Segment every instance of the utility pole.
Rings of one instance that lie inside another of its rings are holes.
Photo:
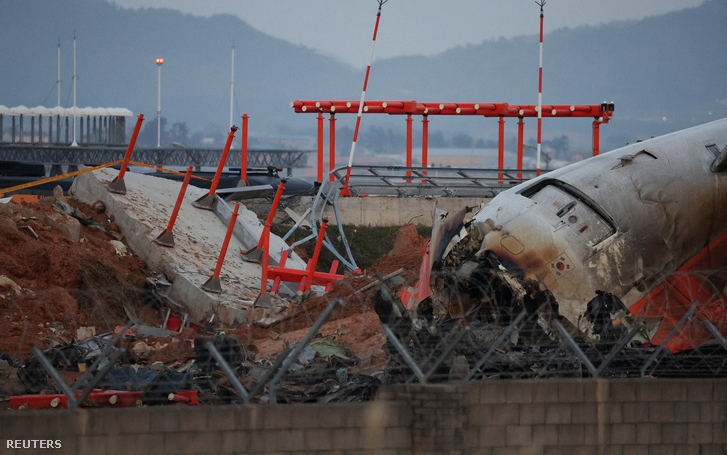
[[[157,118],[158,122],[157,143],[157,148],[161,147],[160,141],[161,123],[161,67],[164,61],[164,58],[156,58],[156,63],[158,67],[158,99]]]
[[[229,125],[230,129],[233,125],[233,108],[234,86],[234,61],[235,51],[234,40],[232,46],[231,62],[231,66],[230,99],[230,106]]]
[[[74,147],[78,146],[76,139],[77,112],[76,95],[76,83],[77,79],[76,68],[76,36],[74,30],[73,43],[73,140],[71,145]]]
[[[544,19],[543,8],[545,4],[545,0],[541,0],[540,2],[535,1],[540,7],[540,37],[539,60],[539,81],[538,104],[537,136],[537,144],[536,165],[537,175],[540,176],[541,143],[542,121],[542,82],[543,42],[543,25]]]

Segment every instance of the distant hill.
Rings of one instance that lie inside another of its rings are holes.
[[[72,106],[72,35],[77,35],[78,106],[124,107],[146,116],[148,125],[157,117],[157,56],[165,57],[162,69],[162,115],[168,127],[182,121],[192,135],[217,137],[220,145],[225,141],[229,120],[231,46],[235,44],[235,124],[244,112],[251,116],[250,135],[267,136],[315,136],[314,115],[294,114],[287,104],[296,99],[359,99],[364,72],[304,47],[266,36],[231,14],[202,18],[167,10],[126,10],[101,0],[0,0],[0,57],[0,105],[56,106],[57,43],[61,39],[62,105]],[[595,104],[605,100],[616,102],[615,118],[601,129],[603,149],[727,116],[727,53],[725,25],[727,21],[727,1],[711,0],[699,7],[641,20],[552,31],[544,39],[544,104]],[[421,101],[448,101],[537,103],[538,37],[534,35],[459,47],[434,56],[374,60],[367,95],[367,99],[415,99]],[[454,135],[463,131],[477,139],[496,140],[497,128],[495,119],[440,119],[431,119],[430,131]],[[543,120],[545,138],[568,135],[572,149],[590,147],[590,120]],[[363,127],[384,125],[404,135],[404,121],[386,116],[367,116]],[[348,132],[354,116],[340,122],[339,142],[351,141]],[[528,138],[535,136],[533,121],[526,123]],[[507,136],[517,134],[513,122]]]
[[[727,1],[712,0],[699,7],[636,21],[617,22],[602,26],[562,29],[546,34],[544,38],[543,102],[555,104],[595,104],[605,101],[615,101],[615,116],[611,123],[602,127],[602,144],[612,147],[621,146],[627,142],[669,132],[727,116],[727,32],[724,27],[727,20]],[[539,38],[536,34],[507,40],[488,41],[481,44],[456,48],[432,57],[415,57],[377,62],[370,84],[371,97],[440,100],[497,101],[515,103],[537,103]],[[575,123],[578,131],[590,133],[588,126],[582,127],[577,120],[544,120],[544,133],[557,134],[568,131]],[[497,126],[492,120],[485,127],[495,133]]]
[[[342,97],[357,90],[358,74],[344,64],[310,50],[263,34],[231,14],[203,18],[163,9],[126,10],[101,0],[0,0],[0,38],[3,62],[0,66],[0,105],[57,105],[57,42],[61,40],[62,105],[72,107],[73,33],[77,36],[78,106],[125,107],[151,120],[156,118],[157,102],[157,74],[156,57],[163,57],[162,76],[162,116],[171,123],[185,121],[190,131],[203,130],[206,134],[219,136],[223,144],[229,130],[231,50],[235,44],[235,124],[240,125],[239,116],[245,113],[251,116],[251,131],[273,134],[289,121],[297,119],[287,104],[298,97]]]

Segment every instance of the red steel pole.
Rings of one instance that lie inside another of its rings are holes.
[[[242,252],[243,260],[250,262],[258,262],[261,258],[264,265],[263,269],[263,273],[266,274],[268,251],[268,246],[269,234],[273,220],[283,192],[287,178],[281,180],[278,186],[274,200],[271,208],[266,219],[263,231],[256,247]]]
[[[270,211],[266,220],[262,235],[256,249],[262,248],[262,264],[261,287],[261,295],[267,291],[268,272],[269,260],[269,245],[270,231],[273,218],[276,211],[284,189],[285,183],[285,179],[282,179],[279,185]],[[288,254],[286,250],[283,254],[279,263],[280,267],[283,267],[287,259]],[[276,279],[273,288],[273,293],[276,293],[280,281]]]
[[[407,114],[407,120],[406,118],[407,126],[407,139],[406,154],[407,152],[406,160],[406,164],[407,168],[412,168],[412,124],[413,122],[411,114]],[[407,170],[407,176],[412,176],[411,170]]]
[[[268,272],[269,258],[269,225],[266,223],[259,243],[261,243],[263,248],[262,255],[262,264],[261,287],[261,295],[267,291]]]
[[[346,196],[350,196],[351,194],[348,188],[357,139],[360,127],[360,123],[363,110],[366,90],[373,56],[377,33],[381,15],[382,5],[388,0],[378,0],[379,4],[377,15],[368,64],[367,68],[360,102],[358,112],[354,134],[348,164],[344,186],[339,195]]]
[[[137,119],[134,131],[130,140],[122,166],[118,176],[115,180],[123,179],[129,163],[131,155],[135,145],[142,123],[144,119],[143,114],[140,114]]]
[[[317,177],[317,181],[322,183],[323,179],[323,134],[324,126],[323,122],[324,118],[322,112],[319,112],[317,117],[318,123],[318,148]]]
[[[284,190],[285,184],[285,180],[281,180],[279,184],[270,210],[265,222],[264,229],[269,231],[271,227],[272,221],[274,217],[276,212]],[[264,243],[264,233],[260,239],[257,248],[262,248]]]
[[[500,116],[500,120],[498,122],[499,126],[498,145],[498,170],[504,170],[504,129],[505,121],[503,116]],[[501,178],[504,176],[501,172],[497,175]]]
[[[536,167],[537,175],[540,176],[541,142],[542,120],[542,78],[543,70],[542,72],[543,50],[543,26],[544,20],[543,7],[546,2],[544,0],[539,3],[535,2],[540,6],[540,33],[539,68],[539,84],[538,103],[537,144]]]
[[[429,150],[428,151],[429,143],[429,119],[426,114],[422,116],[422,167],[426,167],[429,166],[428,158]],[[428,173],[424,170],[424,174]]]
[[[241,161],[241,179],[247,186],[247,174],[246,176],[247,168],[248,139],[248,121],[249,117],[246,113],[242,117],[242,138]]]
[[[524,130],[524,124],[523,117],[519,117],[518,124],[518,139],[517,162],[517,169],[522,171],[523,167],[523,152]],[[522,178],[522,174],[518,172],[518,178]]]
[[[335,115],[332,111],[330,117],[329,126],[330,130],[329,143],[329,178],[331,182],[334,181],[334,176],[332,173],[335,167],[335,120],[336,122]]]
[[[107,190],[110,192],[120,194],[126,194],[126,188],[124,180],[125,173],[127,169],[134,146],[140,130],[141,124],[144,119],[143,114],[139,114],[136,125],[130,141],[127,150],[121,169],[117,177],[107,185]]]
[[[129,162],[131,159],[131,152],[134,151],[134,145],[136,145],[136,139],[139,135],[139,131],[141,128],[141,124],[144,120],[144,114],[139,114],[139,117],[136,118],[136,125],[134,128],[134,134],[131,135],[131,139],[129,142],[129,146],[126,150],[126,154],[124,157],[124,164],[121,165],[121,170],[117,179],[122,179],[126,173],[126,168],[129,167]]]
[[[271,289],[272,294],[277,294],[282,278],[281,276],[276,276],[273,285]],[[284,250],[281,254],[281,258],[279,262],[279,267],[284,267],[287,260],[289,254],[289,250]],[[264,280],[265,278],[265,287],[267,287],[267,272],[263,272],[265,273]]]
[[[234,135],[238,128],[236,126],[232,126],[228,136],[226,144],[219,162],[217,170],[212,182],[210,190],[208,194],[210,196],[214,194],[216,190],[219,180],[221,174],[225,164]]]
[[[305,283],[304,290],[309,290],[311,287],[313,281],[313,277],[315,272],[317,263],[327,227],[328,219],[323,217],[318,236],[313,257],[310,264],[307,278]]]
[[[191,177],[193,167],[189,166],[186,172],[184,180],[182,185],[174,208],[169,222],[167,228],[153,241],[163,246],[170,247],[174,247],[175,243],[174,241],[173,228],[187,187]]]
[[[427,168],[428,166],[428,123],[429,123],[427,115],[423,115],[422,124],[423,122],[422,139],[422,167]],[[427,172],[425,169],[424,173],[426,176]]]
[[[187,170],[174,208],[166,231],[171,232],[173,228],[184,197],[185,192],[191,177],[193,167],[189,166]]]
[[[599,142],[600,138],[599,139],[600,133],[600,123],[597,119],[593,121],[593,145],[592,143],[593,151],[593,156],[597,156],[599,154],[600,148]]]
[[[238,216],[239,207],[240,203],[236,203],[231,218],[226,234],[220,254],[216,268],[213,275],[213,278],[218,278],[220,274],[222,265],[223,264],[226,253],[231,236],[234,229],[235,223]]]

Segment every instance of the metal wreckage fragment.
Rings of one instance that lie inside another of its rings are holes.
[[[419,361],[429,365],[436,354],[424,355],[426,343],[443,345],[453,354],[440,365],[443,370],[454,367],[454,359],[464,355],[471,370],[466,377],[489,375],[525,377],[558,375],[637,376],[724,376],[727,324],[725,304],[727,245],[727,212],[721,209],[727,201],[727,167],[721,165],[727,158],[727,119],[634,144],[560,169],[498,194],[489,204],[473,212],[469,207],[449,216],[439,210],[435,215],[432,239],[421,270],[419,284],[401,291],[398,324],[393,311],[383,311],[388,326],[396,326],[399,346],[391,354],[403,358],[406,370]],[[467,330],[458,346],[447,346],[447,339],[456,328]],[[402,352],[408,347],[409,360]],[[420,380],[432,377],[418,374]]]

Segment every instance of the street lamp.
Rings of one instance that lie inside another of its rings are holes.
[[[164,61],[164,58],[156,58],[156,63],[158,67],[158,105],[157,112],[158,124],[157,143],[157,147],[160,148],[161,146],[160,142],[161,122],[161,67]]]

